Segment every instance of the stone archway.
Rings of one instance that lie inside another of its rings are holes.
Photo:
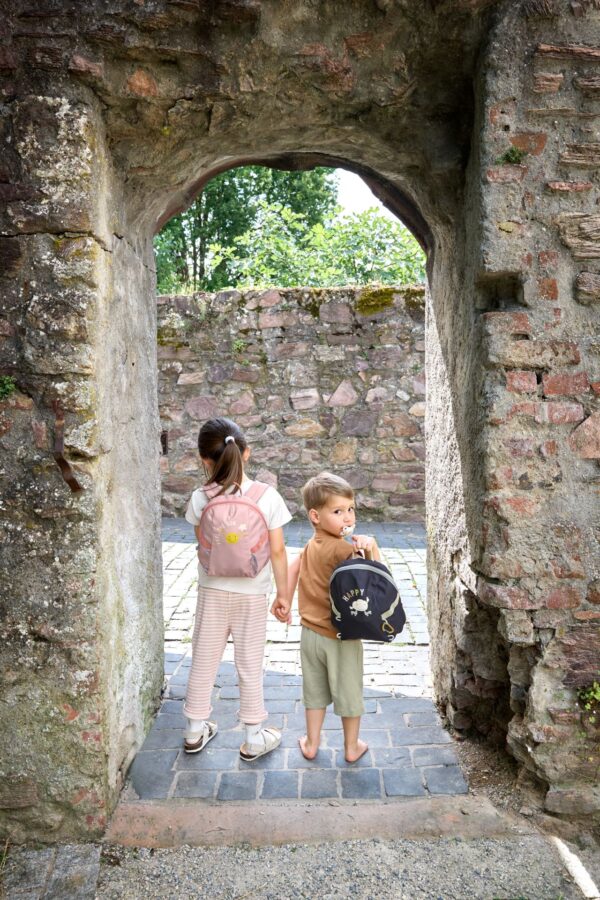
[[[2,404],[2,450],[6,453],[3,598],[2,829],[16,840],[101,833],[160,691],[160,586],[158,542],[158,435],[151,237],[158,222],[172,214],[216,171],[248,160],[295,166],[336,159],[370,178],[382,198],[410,225],[429,250],[428,353],[428,520],[436,691],[457,726],[489,725],[497,709],[515,756],[551,786],[546,806],[557,812],[598,811],[600,800],[589,785],[597,766],[580,731],[575,689],[592,681],[598,655],[598,585],[593,503],[598,440],[598,363],[589,329],[598,295],[598,225],[592,201],[598,149],[586,130],[594,119],[597,24],[586,4],[436,0],[421,5],[383,0],[345,4],[343,17],[327,2],[165,0],[87,4],[85,10],[15,0],[0,48],[4,143],[0,256],[3,267],[2,370],[14,374],[19,389]],[[548,117],[565,123],[548,132]]]

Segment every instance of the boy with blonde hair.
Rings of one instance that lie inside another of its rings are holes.
[[[272,611],[282,622],[288,619],[291,602],[297,583],[299,609],[302,627],[301,644],[301,661],[303,681],[303,700],[306,716],[306,735],[299,740],[301,752],[308,760],[316,757],[327,706],[333,701],[334,712],[342,718],[345,758],[348,763],[354,763],[368,751],[368,745],[359,738],[361,716],[364,712],[363,691],[363,649],[361,640],[340,641],[332,624],[329,594],[329,580],[336,566],[360,550],[379,560],[380,556],[374,538],[363,535],[353,535],[351,544],[343,539],[355,529],[354,492],[349,483],[332,473],[323,472],[307,481],[302,491],[303,503],[315,532],[298,558],[289,566],[288,603],[274,602]]]

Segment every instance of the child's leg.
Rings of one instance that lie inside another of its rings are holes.
[[[361,716],[355,716],[353,717],[342,717],[342,723],[344,735],[344,748],[346,761],[350,763],[355,762],[368,751],[368,745],[358,737],[360,728]]]
[[[199,587],[194,630],[192,640],[192,663],[189,676],[183,713],[189,720],[206,721],[211,711],[211,696],[218,669],[224,650],[229,632],[229,619],[227,607],[227,593]],[[191,724],[188,730],[191,735],[196,729]]]
[[[303,755],[308,759],[314,759],[317,755],[320,744],[320,740],[321,732],[326,712],[326,708],[318,709],[312,709],[306,708],[305,712],[306,720],[306,735],[299,739],[300,748]]]
[[[269,716],[264,705],[263,674],[264,651],[266,634],[267,610],[267,598],[263,595],[247,595],[231,594],[232,613],[231,628],[234,645],[234,659],[238,675],[240,691],[240,707],[239,714],[241,721],[252,731],[247,737],[247,742],[256,743],[251,737],[257,738],[261,731],[260,724]]]
[[[328,638],[325,637],[303,626],[301,634],[301,660],[303,687],[303,702],[305,709],[307,733],[299,742],[301,751],[306,758],[311,759],[315,758],[319,748],[321,731],[327,707],[331,701],[332,697],[329,688],[326,659]]]
[[[345,758],[348,763],[355,762],[368,751],[367,743],[359,739],[361,717],[364,712],[363,689],[363,647],[361,641],[338,642],[331,649],[328,659],[328,673],[334,704],[334,712],[342,718]]]
[[[240,719],[246,726],[245,742],[240,746],[240,756],[243,761],[250,762],[277,748],[281,742],[281,732],[273,727],[263,728],[262,724],[268,716],[264,706],[263,674],[264,651],[266,635],[267,609],[267,597],[263,595],[242,595],[230,594],[233,610],[231,623],[234,646],[234,657],[240,688]]]

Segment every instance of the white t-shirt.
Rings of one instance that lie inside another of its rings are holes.
[[[198,582],[199,586],[209,587],[216,590],[256,595],[261,594],[269,595],[271,588],[272,569],[269,561],[255,578],[235,577],[208,576],[202,566],[198,565]],[[283,499],[276,489],[269,486],[257,503],[259,508],[265,517],[269,531],[279,528],[291,521],[292,516],[287,508]],[[203,490],[197,489],[192,494],[186,510],[185,517],[188,522],[196,527],[199,523],[202,511],[208,501],[206,495]],[[241,487],[242,494],[245,494],[254,482],[244,477]],[[229,492],[233,491],[232,487]]]

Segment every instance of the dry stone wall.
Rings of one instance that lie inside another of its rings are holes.
[[[401,288],[272,290],[260,292],[228,292],[158,298],[159,413],[161,418],[163,511],[181,516],[191,491],[199,482],[197,443],[198,428],[207,417],[221,414],[233,419],[244,429],[252,449],[250,474],[277,486],[294,515],[301,508],[300,487],[309,477],[326,468],[346,478],[355,487],[359,519],[424,521],[424,424],[425,408],[424,339],[424,287]]]

